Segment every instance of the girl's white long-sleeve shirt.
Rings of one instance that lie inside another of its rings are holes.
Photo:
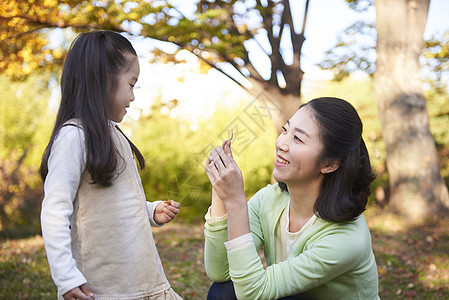
[[[42,204],[41,219],[41,224],[45,247],[53,279],[58,288],[60,296],[77,287],[87,282],[87,280],[77,267],[76,262],[73,256],[71,246],[70,221],[74,208],[73,202],[77,194],[80,183],[81,177],[85,169],[85,165],[86,157],[83,130],[75,126],[64,126],[60,130],[53,144],[51,152],[48,161],[48,173],[44,185],[44,199]],[[153,217],[155,207],[159,201],[151,202],[147,202],[147,209],[151,225],[158,226],[155,222]]]

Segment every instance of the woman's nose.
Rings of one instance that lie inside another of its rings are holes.
[[[276,144],[276,148],[282,151],[288,151],[288,148],[287,139],[286,135],[282,134],[278,137]]]

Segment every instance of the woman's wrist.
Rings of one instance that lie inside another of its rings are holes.
[[[248,209],[246,199],[244,197],[238,201],[231,201],[226,203],[226,207],[228,215],[228,239],[229,241],[248,233],[250,233],[249,219],[248,214]]]
[[[228,213],[228,214],[241,213],[243,209],[244,210],[245,210],[247,215],[247,201],[245,196],[243,195],[239,197],[236,197],[235,199],[224,202],[224,204],[225,208]]]
[[[211,204],[210,215],[212,218],[215,217],[219,217],[223,216],[227,213],[226,208],[223,202],[219,197],[214,189],[212,189],[212,199]]]

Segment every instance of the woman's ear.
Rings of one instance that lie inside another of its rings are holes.
[[[328,160],[324,166],[323,168],[322,166],[321,173],[324,174],[328,174],[333,172],[337,170],[340,164],[339,165],[339,160],[335,159],[332,159]]]

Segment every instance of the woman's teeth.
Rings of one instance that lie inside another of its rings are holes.
[[[290,164],[290,162],[282,158],[278,157],[277,156],[277,160],[279,163],[286,164]]]

